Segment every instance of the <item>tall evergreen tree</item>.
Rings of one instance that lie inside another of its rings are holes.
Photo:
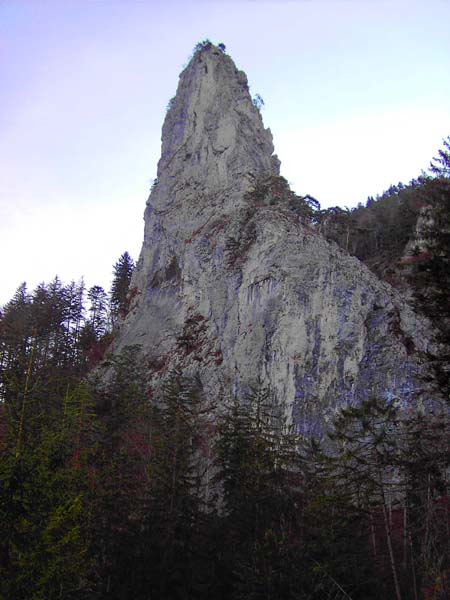
[[[450,316],[448,308],[450,296],[450,142],[450,136],[444,142],[444,148],[440,150],[437,157],[431,162],[430,169],[432,176],[426,176],[422,177],[421,199],[424,206],[420,230],[421,244],[425,249],[428,255],[426,260],[415,265],[410,275],[410,282],[414,290],[417,301],[421,310],[429,317],[439,334],[439,342],[443,343],[443,350],[434,364],[435,374],[442,389],[449,393],[450,389],[449,367],[450,361]]]
[[[391,588],[387,587],[386,593],[390,593],[397,600],[402,600],[402,591],[400,587],[398,559],[394,547],[394,532],[390,512],[395,497],[401,493],[395,474],[396,459],[399,443],[396,433],[398,426],[397,407],[374,399],[362,403],[361,407],[352,407],[341,410],[334,420],[334,430],[329,435],[335,446],[335,452],[328,458],[336,497],[346,500],[347,511],[368,515],[376,511],[380,513],[381,527],[383,543],[381,554],[389,568],[386,574],[387,581],[391,580]],[[370,526],[366,521],[367,532]]]
[[[163,388],[159,409],[154,414],[156,425],[153,446],[153,479],[147,525],[152,537],[152,562],[154,566],[152,590],[155,598],[209,598],[211,594],[202,595],[202,582],[208,589],[208,583],[205,579],[206,569],[201,567],[198,557],[203,551],[199,547],[199,534],[203,521],[202,515],[205,509],[204,482],[203,474],[208,468],[208,456],[202,452],[210,410],[205,401],[200,383],[195,379],[186,378],[180,372],[174,371]],[[211,557],[205,557],[208,563]]]
[[[90,316],[88,322],[97,340],[107,332],[108,324],[108,296],[104,289],[101,286],[95,285],[88,290],[88,298],[90,302],[90,306],[89,310]]]
[[[443,143],[444,147],[438,151],[438,156],[431,161],[429,171],[433,174],[429,177],[423,176],[423,200],[426,206],[428,219],[423,225],[421,233],[425,236],[425,242],[429,250],[434,258],[438,258],[447,262],[450,260],[450,231],[449,227],[450,215],[450,135]]]
[[[443,148],[438,150],[438,156],[433,158],[430,164],[430,170],[435,176],[440,177],[450,178],[450,136],[447,136],[447,138],[443,140]]]
[[[425,415],[420,411],[403,409],[378,399],[373,399],[359,406],[341,410],[334,422],[334,430],[330,435],[335,447],[325,463],[329,489],[328,496],[335,506],[344,505],[347,518],[355,517],[359,518],[359,528],[371,542],[374,563],[380,575],[379,580],[381,584],[375,597],[420,598],[424,589],[440,580],[439,586],[449,592],[445,574],[448,568],[448,540],[445,533],[449,531],[447,474],[450,465],[448,408],[444,407],[439,415]],[[352,550],[341,554],[347,562],[354,556]],[[367,563],[359,558],[361,572]]]
[[[124,317],[128,312],[130,304],[129,289],[132,275],[135,265],[133,260],[126,250],[121,256],[114,266],[113,269],[113,279],[110,296],[111,311],[114,323],[119,317]]]
[[[301,536],[302,522],[301,518],[303,498],[300,484],[304,475],[298,451],[298,437],[290,432],[284,421],[282,406],[276,406],[269,390],[257,386],[242,402],[237,399],[228,407],[228,411],[219,419],[216,451],[217,485],[221,487],[222,501],[220,564],[218,570],[221,583],[221,598],[297,598],[299,593],[305,592],[305,578],[299,566],[303,557],[304,541]]]

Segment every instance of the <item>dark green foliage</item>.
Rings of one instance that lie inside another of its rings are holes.
[[[367,539],[371,538],[374,561],[378,571],[383,573],[382,585],[375,597],[412,598],[420,597],[421,591],[438,579],[450,566],[448,558],[446,533],[450,525],[447,511],[448,497],[447,475],[450,462],[448,447],[450,432],[449,412],[443,408],[436,415],[410,410],[406,412],[391,404],[374,399],[357,407],[342,410],[335,421],[334,430],[330,435],[336,451],[326,459],[326,477],[332,485],[336,505],[345,505],[345,516],[359,519],[359,529],[366,532]]]
[[[66,286],[56,277],[49,285],[42,284],[31,294],[27,294],[25,285],[20,286],[12,301],[5,306],[0,320],[0,377],[2,426],[0,450],[0,504],[2,528],[1,537],[1,598],[34,599],[67,598],[85,586],[84,575],[88,570],[85,558],[87,544],[84,527],[90,458],[99,437],[89,389],[80,381],[87,368],[88,358],[81,342],[84,326],[83,285],[72,283]]]
[[[425,244],[435,262],[434,268],[438,268],[441,276],[448,272],[450,257],[450,138],[444,141],[444,149],[439,150],[439,155],[431,164],[430,169],[434,177],[422,177],[423,183],[422,197],[425,209],[428,217],[421,227],[421,233],[424,237]],[[445,283],[447,291],[449,286],[449,278],[447,275]]]
[[[420,197],[422,204],[421,220],[419,224],[419,236],[416,261],[412,261],[406,275],[414,291],[418,307],[432,322],[438,332],[438,341],[444,344],[441,355],[434,365],[435,375],[442,389],[448,393],[450,389],[449,371],[450,357],[450,316],[448,308],[450,295],[450,143],[450,137],[443,141],[444,148],[439,151],[438,157],[433,159],[430,168],[432,175],[421,177]]]
[[[283,407],[274,405],[273,399],[268,391],[260,388],[252,391],[242,403],[235,399],[218,423],[218,435],[215,454],[217,468],[216,483],[221,490],[221,517],[219,523],[224,546],[221,552],[219,568],[223,593],[225,598],[295,598],[304,583],[304,577],[297,567],[303,556],[304,541],[301,537],[302,522],[300,517],[304,498],[299,487],[302,483],[303,473],[298,448],[298,438],[286,427],[282,413]]]
[[[194,48],[194,53],[205,50],[209,50],[212,46],[212,42],[207,38],[206,39],[202,41],[197,43]]]
[[[299,217],[303,220],[315,224],[317,223],[317,216],[320,211],[320,204],[315,198],[308,194],[304,196],[298,196],[294,194],[289,200],[288,207]]]
[[[90,288],[87,295],[90,305],[89,310],[90,316],[87,322],[87,326],[91,329],[96,339],[98,339],[106,333],[108,328],[108,295],[101,286],[96,285]]]
[[[103,365],[111,369],[110,379],[104,392],[105,402],[112,415],[120,420],[138,412],[147,399],[147,389],[146,374],[148,370],[147,360],[142,356],[140,346],[135,345],[133,346],[127,346],[119,355],[109,355]]]
[[[4,308],[0,323],[0,390],[9,410],[17,415],[29,390],[33,389],[33,395],[37,410],[42,407],[42,403],[48,401],[47,395],[59,395],[67,385],[68,381],[76,382],[85,365],[85,357],[78,343],[83,320],[83,308],[82,304],[83,286],[72,283],[66,287],[56,278],[50,285],[40,284],[33,294],[27,294],[25,284],[21,285],[13,299]]]
[[[205,415],[207,411],[198,382],[185,379],[180,373],[175,372],[170,377],[162,392],[161,405],[155,414],[156,430],[154,438],[153,482],[150,499],[150,513],[148,517],[148,525],[153,533],[152,563],[154,581],[150,588],[156,597],[181,598],[190,593],[198,577],[193,567],[199,554],[198,541],[205,504],[203,485],[203,472],[209,470],[208,460],[202,461],[201,453],[205,423]]]
[[[395,598],[397,588],[404,599],[442,581],[449,566],[447,554],[447,483],[445,477],[450,462],[448,418],[444,412],[435,418],[411,413],[402,417],[398,408],[376,401],[340,412],[331,435],[335,452],[327,454],[292,431],[285,422],[283,407],[259,384],[244,398],[234,400],[218,415],[205,399],[200,381],[176,371],[155,391],[149,385],[152,367],[137,347],[129,347],[104,363],[110,374],[98,382],[92,374],[90,385],[79,380],[84,370],[72,372],[53,368],[53,377],[39,380],[50,364],[59,365],[51,349],[56,343],[64,354],[77,355],[71,348],[61,348],[57,333],[61,319],[41,319],[38,336],[12,318],[20,314],[28,315],[34,299],[58,296],[63,286],[55,283],[50,294],[42,285],[36,294],[29,296],[23,286],[5,310],[4,363],[21,358],[22,370],[14,383],[5,379],[5,402],[0,406],[3,426],[0,432],[0,597],[10,599],[95,598],[149,600],[188,599],[347,598],[358,600]],[[193,318],[179,342],[189,353],[192,334],[203,323]]]
[[[438,156],[433,158],[430,164],[430,170],[433,175],[439,178],[450,178],[450,136],[447,136],[447,138],[443,140],[443,148],[439,149]]]
[[[290,209],[306,223],[315,221],[315,214],[320,208],[319,202],[310,195],[302,196],[297,196],[290,188],[289,184],[285,178],[281,176],[269,175],[262,175],[256,179],[252,188],[245,193],[245,199],[253,205],[260,206],[273,206],[286,207]]]
[[[37,415],[24,431],[21,446],[11,434],[11,442],[1,451],[0,459],[0,597],[5,598],[46,600],[55,598],[69,598],[73,592],[84,590],[88,568],[86,560],[87,541],[85,536],[84,525],[88,509],[87,501],[89,464],[94,450],[96,431],[95,417],[89,409],[90,400],[88,391],[81,385],[66,396],[58,414],[51,420],[45,412]],[[11,432],[15,429],[12,423]]]
[[[117,317],[124,318],[129,310],[131,298],[130,293],[130,287],[131,277],[135,267],[134,261],[130,256],[128,252],[124,252],[117,262],[114,266],[114,276],[111,288],[110,297],[110,303],[113,322],[117,321]]]
[[[204,546],[205,526],[209,518],[205,511],[207,495],[205,477],[210,464],[203,451],[210,440],[204,435],[210,420],[210,408],[205,405],[199,383],[176,372],[171,375],[161,391],[152,396],[148,387],[148,365],[136,347],[129,347],[122,354],[112,358],[109,366],[112,372],[107,386],[100,386],[102,420],[104,424],[95,493],[92,499],[93,516],[89,533],[91,544],[89,554],[97,569],[93,584],[98,593],[109,598],[128,598],[131,590],[134,599],[161,598],[208,597],[210,571],[207,567],[209,556]],[[199,592],[206,587],[204,596]]]
[[[365,207],[361,205],[353,209],[343,209],[339,207],[334,207],[321,211],[317,214],[318,230],[328,239],[334,241],[343,248],[363,261],[380,276],[384,277],[387,273],[403,255],[406,244],[413,237],[418,213],[421,205],[420,188],[420,181],[413,181],[407,186],[392,186],[380,196],[375,199],[369,198]]]

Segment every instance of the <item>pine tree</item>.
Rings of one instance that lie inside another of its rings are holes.
[[[398,411],[396,407],[376,399],[372,399],[362,403],[360,407],[352,407],[341,410],[334,421],[334,430],[329,435],[335,446],[335,452],[328,458],[332,477],[337,495],[344,498],[349,509],[353,506],[353,510],[357,513],[369,515],[380,514],[381,530],[385,542],[382,552],[390,571],[392,586],[391,595],[398,600],[402,600],[403,594],[400,585],[398,557],[395,552],[394,541],[395,532],[392,524],[391,511],[395,498],[402,492],[396,477],[396,457],[399,451],[397,433],[398,425]]]
[[[443,144],[444,148],[438,150],[438,156],[433,158],[430,164],[430,170],[435,176],[440,177],[450,178],[450,136],[447,136],[447,138],[443,140]]]
[[[10,302],[5,305],[0,321],[0,394],[2,399],[11,410],[17,410],[18,398],[23,391],[24,381],[32,345],[32,335],[33,331],[30,312],[31,298],[27,291],[25,282],[18,288]]]
[[[108,308],[108,296],[104,289],[101,286],[95,285],[88,290],[88,298],[90,302],[90,306],[89,311],[90,315],[88,323],[91,327],[96,339],[98,339],[104,335],[107,331],[108,323],[108,316],[107,312]]]
[[[422,194],[423,200],[427,207],[429,219],[422,227],[422,233],[425,237],[425,242],[429,250],[433,257],[443,259],[447,264],[450,259],[450,231],[449,227],[450,217],[450,136],[445,140],[443,140],[444,148],[438,151],[438,156],[431,161],[429,169],[432,175],[431,177],[424,176],[422,179],[423,183],[423,189]]]
[[[124,252],[112,269],[114,275],[110,295],[110,302],[113,321],[114,322],[119,318],[123,318],[128,312],[130,304],[129,290],[131,279],[135,266],[133,259],[130,256],[128,252]]]
[[[219,419],[216,451],[217,485],[222,487],[221,550],[221,561],[218,569],[222,583],[222,598],[296,598],[304,583],[300,565],[303,554],[303,541],[300,537],[302,496],[299,485],[303,475],[298,448],[298,436],[291,433],[284,422],[282,406],[277,406],[269,390],[257,385],[242,402],[235,398],[225,414]]]
[[[428,255],[427,260],[416,265],[410,276],[410,281],[415,291],[415,296],[420,308],[431,321],[439,333],[439,340],[443,345],[443,350],[434,364],[435,375],[441,388],[447,392],[450,390],[449,368],[450,360],[450,317],[448,309],[450,293],[450,142],[450,136],[444,142],[444,148],[440,150],[437,157],[431,162],[430,169],[432,176],[423,176],[420,191],[424,210],[420,234],[422,238],[421,242],[425,247]]]
[[[433,411],[408,410],[401,418],[397,434],[401,442],[401,452],[398,457],[397,465],[404,483],[402,502],[403,514],[403,540],[402,549],[404,576],[408,586],[416,596],[421,589],[441,581],[440,585],[443,598],[450,593],[450,583],[445,575],[449,567],[448,543],[450,536],[448,471],[450,466],[450,420],[447,407],[436,402]]]
[[[424,414],[421,410],[405,409],[377,399],[373,399],[358,406],[341,410],[334,422],[334,431],[329,435],[334,444],[333,450],[325,460],[325,474],[328,490],[325,496],[335,510],[334,521],[339,513],[339,506],[343,507],[346,518],[359,521],[358,529],[371,541],[373,560],[384,588],[374,597],[418,598],[424,588],[439,580],[442,590],[446,585],[445,574],[448,567],[448,488],[447,477],[450,464],[448,407],[444,407],[438,412],[439,403],[435,402],[434,410],[437,414]],[[341,548],[341,559],[348,564],[355,558],[352,550]],[[360,571],[369,566],[364,555],[364,546],[359,545],[361,553],[358,562]],[[331,539],[331,546],[335,548],[335,542]],[[348,540],[352,535],[351,530],[347,535]]]
[[[202,516],[205,507],[203,474],[207,467],[208,458],[203,455],[204,432],[210,411],[205,402],[200,381],[184,377],[180,372],[174,371],[163,388],[160,406],[154,416],[156,425],[154,439],[153,482],[151,493],[148,527],[152,534],[153,549],[154,579],[158,587],[154,588],[155,597],[188,598],[197,583],[199,574],[194,565],[201,565],[197,558],[199,553],[198,542],[199,530],[203,521]],[[193,597],[200,597],[200,589]]]

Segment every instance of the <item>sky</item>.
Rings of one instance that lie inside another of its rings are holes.
[[[30,291],[58,275],[65,283],[83,278],[87,287],[98,284],[109,290],[113,265],[125,250],[137,260],[143,239],[143,213],[160,154],[161,129],[169,99],[175,95],[179,74],[186,65],[196,43],[209,37],[214,43],[223,42],[238,67],[247,73],[251,92],[264,98],[263,120],[273,133],[275,150],[281,161],[281,172],[298,194],[315,196],[323,207],[337,205],[351,207],[401,181],[406,183],[426,170],[450,131],[450,0],[164,0],[0,0],[0,306],[8,302],[21,282],[26,281]]]

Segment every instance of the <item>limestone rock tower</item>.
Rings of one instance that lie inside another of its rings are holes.
[[[219,47],[204,43],[181,74],[176,97],[171,101],[162,130],[162,152],[156,180],[145,209],[145,234],[140,258],[131,283],[132,307],[119,331],[114,350],[139,343],[153,361],[152,383],[156,386],[174,366],[199,375],[206,393],[215,396],[244,395],[251,385],[266,385],[276,400],[286,403],[288,413],[302,432],[320,428],[338,406],[356,403],[372,395],[404,402],[418,402],[428,393],[422,379],[427,367],[424,355],[432,349],[428,324],[388,285],[382,282],[355,258],[324,240],[311,224],[304,222],[261,182],[278,182],[280,165],[273,148],[272,138],[250,96],[246,76]],[[266,197],[257,191],[268,190]]]

